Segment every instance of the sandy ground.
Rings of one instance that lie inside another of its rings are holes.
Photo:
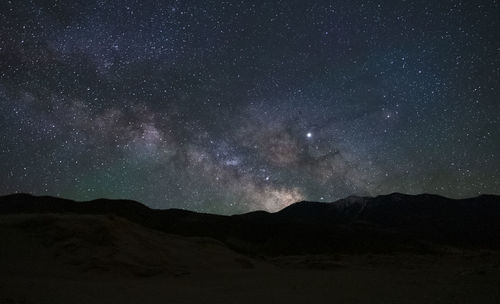
[[[259,260],[246,257],[233,252],[217,241],[199,238],[184,238],[146,229],[121,219],[101,216],[75,216],[32,215],[28,216],[0,216],[0,304],[15,303],[500,303],[500,254],[493,252],[473,252],[449,251],[445,254],[423,255],[400,254],[380,255],[291,256]]]

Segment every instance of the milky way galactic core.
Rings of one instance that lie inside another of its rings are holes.
[[[228,214],[260,209],[275,211],[299,200],[332,201],[350,195],[374,195],[395,192],[440,194],[453,197],[466,197],[486,193],[500,194],[500,84],[500,10],[498,1],[172,1],[58,1],[54,0],[4,1],[0,5],[0,194],[24,192],[85,200],[102,197],[135,199],[155,208],[177,208]]]

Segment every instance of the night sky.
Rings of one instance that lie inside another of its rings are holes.
[[[216,1],[111,1],[1,0],[0,11],[0,194],[23,192],[85,200],[102,197],[135,199],[155,208],[180,208],[206,212],[230,214],[260,209],[275,211],[299,200],[332,201],[351,195],[374,195],[398,192],[414,194],[425,192],[460,198],[487,193],[500,194],[500,4],[499,0],[480,1]]]

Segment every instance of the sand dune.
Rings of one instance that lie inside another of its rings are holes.
[[[151,276],[162,274],[174,276],[179,276],[198,271],[249,268],[255,267],[255,262],[228,249],[221,243],[213,239],[190,237],[181,237],[147,229],[121,218],[113,216],[89,215],[10,215],[0,217],[0,237],[2,244],[0,251],[1,264],[0,273],[12,275],[59,276],[90,276],[94,275]]]
[[[234,252],[218,241],[207,238],[181,237],[149,229],[115,216],[93,215],[30,214],[30,215],[0,215],[0,303],[257,303],[497,303],[500,296],[500,255],[492,251],[469,251],[449,249],[444,254],[356,255],[304,255],[251,258]]]

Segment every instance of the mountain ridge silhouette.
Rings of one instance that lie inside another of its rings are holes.
[[[256,211],[228,216],[196,212],[180,209],[152,209],[136,201],[100,199],[82,202],[47,196],[34,196],[27,194],[13,194],[0,197],[0,214],[42,213],[73,214],[96,214],[122,217],[145,227],[179,235],[209,237],[222,241],[232,249],[248,254],[263,255],[306,253],[417,251],[429,252],[448,247],[490,249],[500,249],[500,196],[486,195],[463,199],[452,199],[437,195],[428,194],[410,195],[397,193],[372,197],[351,196],[331,203],[302,201],[293,204],[277,212]]]

